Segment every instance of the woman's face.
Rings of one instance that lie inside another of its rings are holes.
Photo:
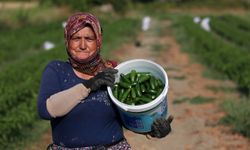
[[[72,36],[69,42],[69,51],[71,55],[74,59],[80,60],[84,60],[89,58],[90,57],[95,53],[97,49],[96,38],[94,33],[92,29],[93,28],[86,26],[88,27],[85,27],[74,34]]]

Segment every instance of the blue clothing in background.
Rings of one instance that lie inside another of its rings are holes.
[[[78,147],[99,145],[103,145],[112,143],[117,141],[123,138],[123,132],[119,117],[115,107],[111,101],[109,97],[107,92],[106,87],[102,87],[102,88],[95,92],[91,92],[87,98],[73,108],[69,113],[64,116],[55,118],[51,117],[47,110],[46,105],[46,100],[52,95],[59,92],[71,88],[77,84],[86,81],[76,76],[71,66],[68,62],[58,61],[51,61],[46,67],[43,73],[41,82],[40,87],[40,91],[38,99],[38,114],[44,119],[51,120],[53,142],[58,145],[68,147]]]

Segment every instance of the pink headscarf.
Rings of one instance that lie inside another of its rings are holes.
[[[106,67],[106,62],[101,58],[100,54],[100,50],[102,42],[102,30],[99,22],[97,18],[93,15],[89,13],[83,12],[78,12],[69,17],[67,21],[67,24],[64,31],[65,44],[66,46],[67,52],[69,56],[69,61],[73,68],[74,68],[79,71],[90,75],[94,75],[99,71]],[[72,57],[68,49],[69,47],[69,42],[73,34],[74,34],[86,26],[91,26],[95,34],[96,38],[97,49],[95,54],[84,60],[76,60],[78,59]]]
[[[77,32],[83,28],[87,25],[90,25],[93,29],[96,37],[97,43],[97,49],[100,49],[102,42],[102,32],[101,28],[100,23],[97,18],[93,15],[89,13],[83,12],[79,12],[74,14],[68,18],[66,28],[65,26],[64,34],[66,45],[67,49],[68,48],[68,44],[70,39],[73,34]]]

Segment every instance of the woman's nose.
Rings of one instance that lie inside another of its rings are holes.
[[[86,41],[83,39],[81,39],[80,44],[80,49],[86,49]]]

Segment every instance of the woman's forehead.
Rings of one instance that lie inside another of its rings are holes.
[[[75,35],[86,35],[95,36],[95,34],[92,28],[87,26],[81,29],[77,32],[74,34],[73,33],[73,37]]]

